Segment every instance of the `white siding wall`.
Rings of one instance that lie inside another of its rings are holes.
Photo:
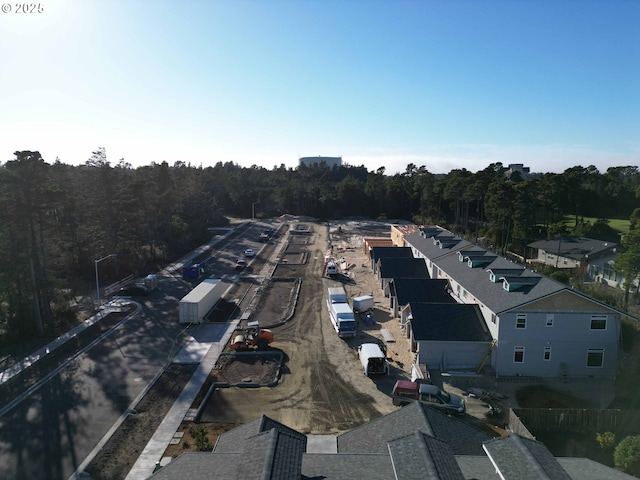
[[[475,370],[490,347],[490,342],[421,342],[418,343],[418,363],[424,363],[430,368],[437,368],[443,370],[460,369],[469,370]]]

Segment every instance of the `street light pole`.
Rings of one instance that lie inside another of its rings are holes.
[[[255,220],[255,205],[259,204],[261,202],[257,201],[259,202],[253,202],[252,205],[252,220]]]
[[[117,254],[116,253],[112,253],[102,258],[95,260],[94,259],[95,265],[96,286],[97,308],[98,310],[100,307],[100,295],[99,284],[98,267],[98,263],[109,258],[111,258],[117,256]]]

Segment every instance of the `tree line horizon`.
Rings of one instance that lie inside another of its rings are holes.
[[[117,260],[100,263],[101,285],[132,274],[144,277],[212,238],[207,228],[228,225],[228,217],[271,218],[285,214],[309,216],[324,220],[359,216],[378,220],[403,219],[418,224],[437,224],[489,247],[502,254],[508,251],[525,256],[527,243],[563,233],[620,242],[619,236],[609,225],[608,218],[629,219],[634,230],[640,219],[640,172],[637,166],[610,167],[602,174],[595,166],[569,168],[562,173],[505,174],[506,167],[496,162],[474,173],[462,168],[443,174],[431,174],[425,165],[408,164],[404,172],[387,176],[385,166],[369,172],[364,166],[343,165],[330,168],[324,163],[267,169],[259,166],[243,167],[229,161],[205,167],[179,161],[170,166],[166,161],[134,168],[123,160],[112,166],[104,148],[97,149],[83,165],[67,165],[59,160],[48,164],[37,151],[15,151],[15,157],[0,166],[0,343],[42,335],[72,316],[75,297],[95,291],[95,260],[115,253]],[[597,218],[593,224],[584,218]]]

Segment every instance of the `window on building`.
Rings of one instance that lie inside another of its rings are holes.
[[[545,361],[550,361],[551,353],[551,347],[545,347],[544,350],[544,355],[543,357]]]
[[[546,319],[546,324],[548,327],[552,327],[554,323],[554,314],[547,314]]]
[[[592,367],[597,368],[603,366],[604,354],[604,349],[588,349],[587,354],[587,367]]]
[[[606,330],[607,320],[607,315],[593,315],[591,316],[591,320],[590,329],[593,330]]]
[[[492,323],[496,325],[497,319],[496,315],[492,313],[491,318]]]
[[[521,346],[518,346],[514,347],[514,363],[523,363],[524,361],[524,355],[525,347]]]
[[[526,327],[526,323],[527,315],[525,314],[517,314],[516,317],[516,328],[521,329],[527,328]]]
[[[603,265],[603,274],[604,278],[605,278],[612,281],[617,281],[618,279],[617,273],[615,271],[614,267],[613,262],[608,262]]]

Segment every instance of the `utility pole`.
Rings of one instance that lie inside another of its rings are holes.
[[[115,257],[117,256],[116,252],[106,256],[102,258],[95,260],[94,259],[95,265],[96,286],[97,308],[99,311],[101,298],[100,297],[99,281],[98,270],[98,263],[109,258]]]

